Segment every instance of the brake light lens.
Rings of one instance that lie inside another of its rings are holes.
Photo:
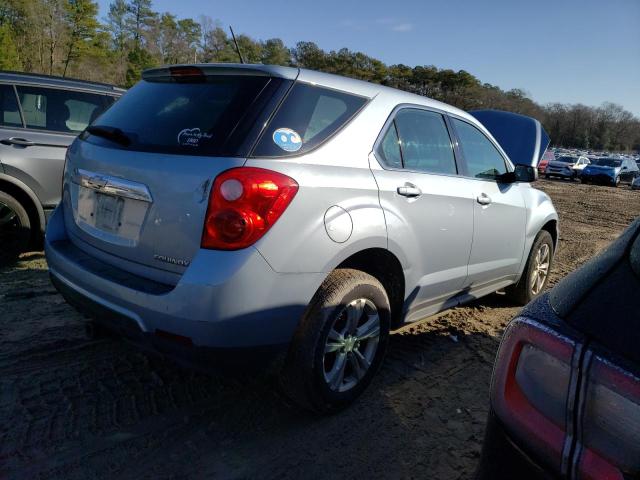
[[[589,373],[582,427],[583,450],[579,462],[579,478],[584,480],[599,479],[623,480],[625,474],[634,479],[640,477],[640,379],[603,359],[596,356],[593,361]]]
[[[566,437],[568,400],[572,373],[572,360],[575,348],[575,342],[536,322],[525,318],[517,318],[511,322],[504,335],[498,354],[492,382],[491,400],[494,411],[511,433],[515,437],[533,453],[539,460],[555,470],[562,469],[562,455]]]
[[[216,178],[211,191],[201,244],[202,248],[226,250],[237,250],[251,246],[257,241],[275,224],[294,198],[298,190],[298,183],[291,178],[278,172],[254,167],[240,167],[225,171]]]
[[[169,67],[169,71],[172,78],[177,81],[188,82],[197,82],[204,81],[206,78],[204,72],[199,68],[191,66],[176,66],[172,67]]]

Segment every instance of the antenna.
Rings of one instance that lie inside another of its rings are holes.
[[[238,44],[232,27],[230,25],[229,28],[231,32],[232,38],[236,48],[241,63],[244,64],[245,62],[243,58]]]

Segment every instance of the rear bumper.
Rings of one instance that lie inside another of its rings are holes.
[[[139,277],[90,257],[68,239],[64,227],[62,206],[51,217],[45,241],[45,253],[53,282],[69,302],[113,330],[138,339],[164,332],[181,338],[195,348],[205,347],[218,349],[277,348],[288,344],[308,303],[324,278],[322,273],[284,274],[276,273],[254,248],[233,252],[200,250],[176,285],[164,285]]]
[[[490,412],[485,435],[480,462],[474,480],[546,480],[557,479],[561,476],[549,472],[539,465],[518,447],[510,438],[493,412]]]
[[[573,170],[569,171],[563,170],[556,170],[558,171],[552,170],[547,168],[545,171],[545,175],[549,176],[553,176],[565,178],[574,178],[577,176],[577,172]]]

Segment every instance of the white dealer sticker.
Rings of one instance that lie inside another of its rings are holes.
[[[202,132],[201,132],[199,128],[187,128],[180,131],[177,137],[178,144],[185,146],[189,146],[198,147],[201,141],[211,139],[214,135]]]

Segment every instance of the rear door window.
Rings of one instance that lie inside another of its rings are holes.
[[[68,133],[78,133],[83,130],[115,101],[114,97],[106,95],[67,90],[25,86],[17,86],[18,95],[24,116],[26,127],[29,128]]]
[[[274,89],[278,88],[283,80],[261,76],[234,75],[205,76],[202,81],[180,83],[169,79],[142,80],[131,89],[98,120],[96,126],[120,129],[130,141],[126,148],[141,151],[196,155],[223,156],[235,156],[238,142],[242,143],[246,136],[243,132],[247,123],[252,125],[256,115],[264,106],[258,106],[258,98],[272,97]],[[87,137],[88,141],[102,143],[105,139],[92,135]],[[108,145],[115,148],[125,148],[114,143]]]
[[[464,156],[469,176],[486,179],[495,179],[499,176],[507,172],[506,162],[504,158],[493,144],[480,130],[468,123],[452,117],[452,122],[455,128]]]
[[[293,87],[264,132],[252,155],[256,157],[278,157],[303,154],[318,146],[345,125],[366,103],[366,98],[344,92],[297,82]]]
[[[425,110],[410,108],[399,110],[395,118],[395,123],[398,131],[404,168],[413,171],[443,174],[457,174],[457,169],[451,141],[444,118],[441,114]]]
[[[22,127],[22,121],[13,85],[0,85],[0,125],[11,127]]]
[[[378,148],[377,153],[385,164],[389,167],[398,169],[402,169],[402,156],[400,148],[400,143],[395,122],[394,120],[390,125]]]

